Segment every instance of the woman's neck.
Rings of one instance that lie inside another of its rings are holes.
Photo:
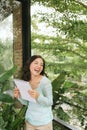
[[[31,80],[29,81],[39,81],[42,77],[42,75],[36,75],[38,76],[32,75],[31,76]]]
[[[39,84],[41,80],[42,76],[43,75],[38,75],[40,76],[32,76],[30,81],[28,82],[30,83],[32,88],[34,89],[34,88],[38,87]]]

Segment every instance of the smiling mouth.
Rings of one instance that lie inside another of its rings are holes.
[[[39,70],[33,70],[38,73],[41,71]]]

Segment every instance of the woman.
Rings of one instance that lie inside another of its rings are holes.
[[[26,63],[24,67],[23,72],[22,79],[26,81],[29,81],[29,85],[31,86],[32,90],[29,90],[29,92],[30,96],[36,100],[36,102],[29,102],[21,98],[19,90],[16,87],[14,90],[14,97],[19,99],[18,100],[23,104],[29,105],[28,106],[25,116],[26,128],[26,130],[53,130],[52,125],[53,114],[52,113],[52,106],[53,102],[52,89],[51,81],[47,78],[45,71],[45,62],[43,58],[39,55],[33,55]]]

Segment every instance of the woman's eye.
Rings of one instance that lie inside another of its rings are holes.
[[[35,64],[38,64],[36,61]]]
[[[43,64],[40,65],[43,66]]]

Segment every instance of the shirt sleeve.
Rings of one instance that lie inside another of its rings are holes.
[[[52,87],[51,83],[47,83],[43,86],[42,95],[41,93],[37,99],[37,102],[45,106],[49,106],[53,105],[53,100]]]

